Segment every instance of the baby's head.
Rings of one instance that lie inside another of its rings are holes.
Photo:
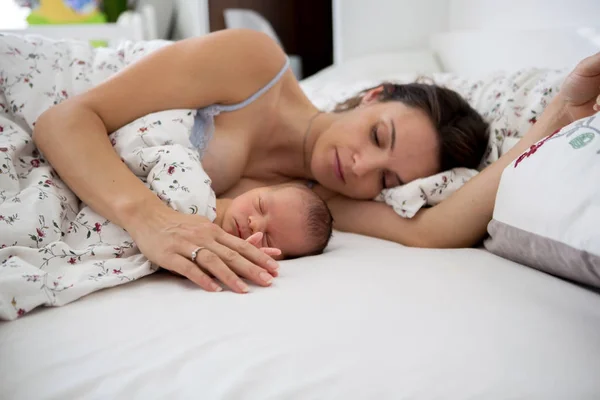
[[[280,249],[282,253],[278,259],[320,254],[327,245],[332,233],[333,218],[325,202],[309,188],[295,184],[285,184],[275,186],[253,189],[233,199],[230,205],[225,211],[222,222],[222,228],[229,233],[244,239],[259,231],[263,233],[263,238],[260,247],[274,247]]]

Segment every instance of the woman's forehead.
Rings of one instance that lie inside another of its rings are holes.
[[[381,115],[387,126],[392,126],[388,135],[395,136],[392,140],[396,143],[392,151],[391,158],[394,169],[402,178],[405,182],[439,173],[439,148],[440,144],[437,132],[432,122],[425,112],[419,109],[401,104],[395,107],[388,107]]]

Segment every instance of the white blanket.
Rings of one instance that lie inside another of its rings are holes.
[[[96,213],[80,201],[66,186],[35,147],[31,139],[32,130],[36,120],[43,111],[67,98],[90,88],[150,51],[162,46],[165,42],[123,44],[118,52],[92,49],[86,44],[75,42],[58,42],[32,37],[26,39],[0,35],[0,319],[14,319],[40,305],[55,306],[63,305],[94,291],[128,282],[154,272],[156,268],[139,251],[127,232]],[[197,152],[191,147],[188,138],[196,111],[177,110],[151,114],[131,123],[111,135],[112,144],[129,167],[152,190],[173,208],[185,213],[200,213],[213,220],[215,216],[215,199],[210,180],[203,170]]]

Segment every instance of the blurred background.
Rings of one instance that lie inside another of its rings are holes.
[[[138,40],[169,39],[175,40],[196,36],[223,29],[244,27],[262,31],[272,36],[290,56],[294,72],[299,79],[312,75],[333,63],[332,1],[328,0],[34,0],[0,0],[0,31],[16,31],[20,33],[36,33],[51,37],[90,40],[94,46],[113,46],[123,39]]]

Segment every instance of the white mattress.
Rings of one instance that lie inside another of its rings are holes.
[[[325,255],[283,262],[281,276],[271,289],[254,288],[248,296],[225,293],[212,294],[197,289],[185,280],[161,273],[127,285],[100,292],[64,307],[38,310],[16,321],[0,324],[0,399],[107,399],[193,398],[210,399],[399,399],[463,398],[590,399],[600,397],[600,295],[593,292],[476,249],[454,250],[412,249],[381,240],[337,232]]]
[[[99,292],[62,308],[40,309],[13,322],[0,322],[0,399],[140,399],[165,398],[236,399],[462,399],[466,398],[489,399],[600,399],[600,294],[505,260],[478,249],[452,250],[412,249],[381,240],[336,232],[325,255],[283,262],[281,276],[270,289],[254,288],[249,295],[203,292],[185,280],[161,273],[121,287]],[[377,56],[342,67],[332,68],[304,82],[305,89],[326,102],[329,88],[356,84],[358,78],[370,80],[412,71],[433,72],[438,68],[426,51],[407,54]],[[380,65],[375,74],[369,65]]]

